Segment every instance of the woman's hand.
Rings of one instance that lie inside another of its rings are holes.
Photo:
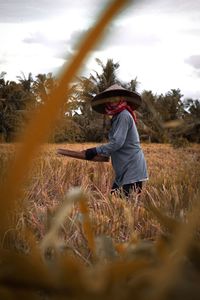
[[[91,160],[97,155],[97,151],[96,148],[89,148],[85,150],[85,154],[86,160]]]

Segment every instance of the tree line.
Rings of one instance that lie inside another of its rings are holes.
[[[105,64],[99,59],[95,59],[100,71],[92,71],[89,76],[80,76],[75,79],[71,85],[68,94],[66,89],[66,103],[60,108],[60,112],[56,126],[49,136],[49,142],[101,142],[106,140],[109,128],[109,122],[105,116],[97,113],[91,109],[90,102],[94,95],[104,90],[113,84],[117,83],[132,91],[137,91],[139,83],[136,77],[128,82],[123,82],[118,78],[117,73],[120,65],[109,58]],[[174,145],[184,144],[188,142],[200,143],[200,103],[199,99],[183,98],[180,89],[172,89],[166,93],[158,95],[153,93],[152,91],[144,90],[141,95],[143,100],[141,106],[136,113],[138,121],[137,125],[140,135],[142,141],[175,143]],[[39,74],[34,78],[30,72],[27,77],[23,73],[14,81],[5,80],[6,72],[0,73],[0,142],[13,142],[26,125],[29,120],[38,109],[48,101],[49,95],[60,83],[51,73],[45,74]]]

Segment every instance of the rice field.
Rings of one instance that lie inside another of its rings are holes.
[[[23,201],[25,201],[26,213],[22,212],[18,221],[17,226],[22,228],[26,226],[30,227],[34,232],[39,240],[43,238],[47,232],[47,219],[56,212],[57,208],[61,205],[66,194],[72,187],[80,187],[88,196],[89,200],[90,216],[94,228],[93,229],[96,235],[106,235],[110,236],[119,242],[124,242],[129,240],[130,236],[133,232],[142,238],[149,239],[154,239],[163,230],[155,218],[153,218],[146,208],[147,203],[151,202],[158,208],[162,210],[168,215],[182,220],[192,204],[192,196],[199,190],[200,166],[200,147],[196,145],[182,149],[175,149],[169,145],[157,144],[146,144],[142,145],[148,165],[149,180],[145,185],[143,193],[139,201],[134,194],[129,202],[123,199],[111,197],[110,193],[113,177],[113,171],[110,163],[89,162],[58,155],[56,153],[56,148],[66,148],[76,150],[83,150],[95,144],[62,144],[60,145],[46,145],[42,147],[38,156],[35,160],[27,181]],[[72,243],[73,247],[78,243],[82,244],[82,239],[75,221],[78,217],[78,213],[76,207],[74,207],[69,220],[63,228],[64,240]],[[1,155],[2,173],[4,173],[3,166],[15,152],[15,146],[3,144],[1,147]]]
[[[41,147],[40,151],[34,161],[23,188],[23,197],[19,199],[18,209],[14,209],[10,216],[10,227],[5,233],[1,248],[6,258],[2,263],[1,282],[0,296],[8,293],[7,299],[24,299],[28,296],[38,299],[66,299],[64,295],[68,294],[70,299],[89,299],[95,297],[104,298],[129,299],[134,290],[137,299],[144,299],[152,293],[152,299],[166,297],[165,287],[161,281],[159,286],[154,287],[152,276],[158,276],[162,268],[172,267],[166,274],[171,274],[176,266],[177,260],[179,265],[198,278],[199,244],[199,231],[196,223],[194,238],[190,231],[191,258],[185,263],[183,257],[180,262],[177,258],[176,250],[173,245],[174,239],[180,228],[189,222],[190,214],[199,197],[200,175],[200,145],[191,145],[185,148],[174,149],[171,145],[163,144],[143,144],[142,147],[148,164],[149,179],[144,187],[142,195],[139,200],[134,193],[129,201],[109,194],[113,178],[113,171],[110,163],[89,162],[61,156],[56,154],[56,148],[66,148],[74,150],[83,150],[95,144],[70,144],[52,145],[46,144]],[[1,144],[0,151],[0,178],[2,183],[6,177],[6,168],[10,161],[15,155],[15,150],[20,145],[8,144]],[[170,293],[181,294],[167,277],[162,279],[169,284]],[[184,276],[178,276],[178,288],[186,280],[190,290],[190,280]],[[32,279],[42,270],[45,278]],[[169,253],[174,253],[174,266],[171,258],[169,263],[165,262],[170,258]],[[194,285],[195,294],[200,295],[198,286]],[[11,274],[6,267],[5,261],[9,261]],[[28,278],[16,270],[23,269]],[[51,270],[52,266],[57,270],[56,276]],[[146,288],[150,289],[151,293],[146,295]],[[16,289],[20,298],[15,298]],[[39,258],[43,256],[44,266]],[[188,232],[185,228],[185,239]],[[194,259],[195,267],[191,264]],[[35,260],[35,267],[31,266]],[[51,283],[54,278],[55,282]]]

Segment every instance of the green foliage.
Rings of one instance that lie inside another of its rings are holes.
[[[49,137],[49,142],[54,143],[73,142],[80,142],[82,141],[81,136],[81,131],[79,127],[75,121],[70,117],[66,116],[61,116],[52,132],[51,133]]]
[[[104,131],[102,135],[102,131],[104,119],[102,117],[100,118],[99,118],[98,114],[94,112],[89,120],[86,115],[77,115],[73,118],[80,129],[80,133],[81,141],[88,142],[101,142],[105,136],[106,134],[106,129],[104,125]]]
[[[13,140],[13,139],[24,123],[25,119],[23,113],[33,101],[33,96],[31,92],[27,90],[25,90],[23,85],[19,83],[12,81],[5,81],[4,77],[6,73],[3,73],[0,79],[0,132],[2,141],[8,142]]]
[[[189,146],[189,142],[186,138],[182,137],[178,137],[174,139],[173,139],[171,144],[173,144],[171,145],[175,148],[184,148]]]
[[[104,140],[107,134],[105,116],[97,113],[91,110],[90,102],[95,94],[101,92],[107,88],[111,85],[118,82],[116,72],[119,67],[119,63],[114,63],[112,59],[107,60],[105,65],[100,59],[96,59],[97,64],[101,67],[101,72],[94,71],[94,74],[90,74],[89,78],[85,77],[81,77],[78,79],[77,88],[78,92],[76,96],[77,96],[77,104],[82,116],[76,117],[76,119],[79,125],[80,126],[85,137],[85,141],[96,141],[96,142]]]
[[[35,96],[36,100],[40,103],[44,103],[48,100],[48,96],[51,92],[56,86],[57,84],[55,79],[52,74],[53,73],[49,73],[47,74],[38,74],[36,77],[36,81],[35,79],[32,86],[32,90]]]
[[[181,93],[179,89],[175,90],[173,89],[164,95],[153,95],[152,91],[144,91],[142,94],[143,103],[139,110],[140,115],[142,119],[139,124],[139,128],[141,135],[147,136],[149,141],[156,142],[172,142],[174,145],[174,141],[180,140],[183,138],[193,142],[199,142],[200,131],[199,114],[200,101],[186,100],[183,101]]]
[[[161,115],[164,122],[166,121],[175,120],[182,118],[184,115],[184,107],[183,103],[181,99],[183,95],[181,95],[181,92],[178,88],[177,90],[173,89],[172,90],[168,92],[164,95],[161,94],[156,100],[156,108]]]
[[[106,140],[108,131],[106,116],[97,113],[91,109],[90,102],[94,95],[104,90],[114,83],[120,84],[124,87],[132,91],[136,91],[139,83],[137,77],[129,82],[120,82],[117,76],[117,71],[120,65],[109,58],[105,64],[98,57],[96,61],[100,71],[92,71],[88,77],[83,76],[76,79],[70,87],[65,103],[60,110],[60,119],[51,134],[49,140],[52,142],[62,142],[66,141],[71,142],[101,142]],[[191,142],[200,142],[200,100],[184,99],[179,89],[172,89],[165,94],[156,95],[151,91],[144,90],[142,93],[142,106],[137,110],[138,124],[137,124],[141,139],[143,141],[163,143],[181,144],[181,139],[185,139]],[[0,76],[0,141],[5,142],[12,141],[20,130],[25,127],[35,108],[45,104],[48,101],[49,95],[54,89],[58,87],[58,81],[51,73],[47,74],[38,74],[34,80],[30,72],[27,77],[22,72],[21,76],[17,76],[19,83],[6,81],[4,71]],[[173,126],[169,125],[172,121]]]
[[[185,118],[185,119],[187,122],[187,124],[182,131],[182,135],[190,141],[200,143],[200,101],[196,99],[197,100],[189,99],[185,99],[184,104],[185,107],[187,111]]]

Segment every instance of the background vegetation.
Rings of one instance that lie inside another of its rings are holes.
[[[49,137],[49,142],[100,142],[106,139],[108,130],[105,117],[91,110],[90,101],[95,94],[104,90],[114,83],[118,83],[132,91],[137,91],[139,83],[136,78],[128,82],[120,82],[117,76],[117,72],[120,66],[119,63],[115,63],[112,59],[108,59],[105,66],[100,59],[95,59],[101,71],[93,71],[89,77],[79,77],[71,84],[70,91],[66,97],[66,104],[61,108],[56,127]],[[143,90],[142,95],[143,103],[137,113],[138,117],[138,127],[142,141],[157,142],[171,142],[177,144],[187,144],[187,142],[200,142],[200,103],[199,99],[185,99],[179,89],[172,89],[165,94],[157,95],[151,91]],[[28,121],[35,112],[41,108],[48,100],[50,94],[59,84],[55,77],[51,74],[38,74],[34,80],[31,73],[26,77],[22,72],[21,76],[17,76],[18,82],[5,80],[6,73],[2,72],[0,76],[0,138],[2,142],[9,142],[14,141],[18,133],[26,127]]]

